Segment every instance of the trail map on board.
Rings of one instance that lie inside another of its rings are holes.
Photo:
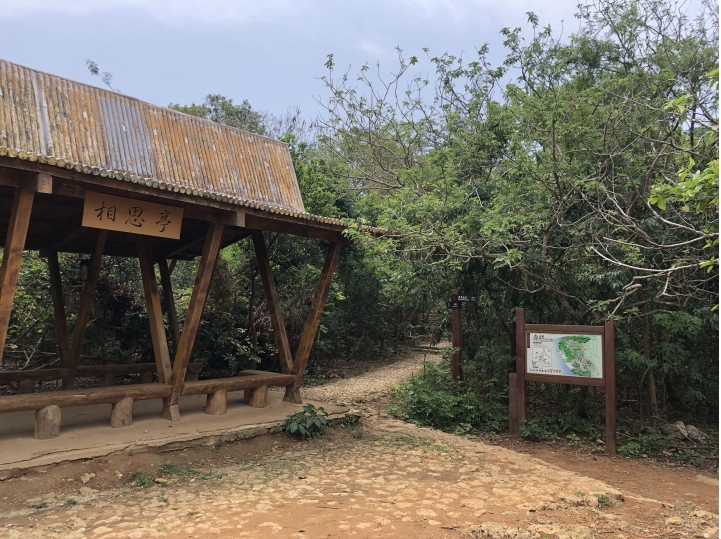
[[[599,378],[603,378],[602,361],[602,337],[597,335],[560,334],[543,333],[529,333],[527,337],[527,374],[537,374]]]

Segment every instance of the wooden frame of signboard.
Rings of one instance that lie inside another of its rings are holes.
[[[525,324],[525,310],[519,307],[516,311],[516,372],[509,375],[509,413],[511,434],[520,435],[520,429],[526,418],[526,382],[536,382],[557,383],[605,388],[606,420],[606,451],[610,454],[616,454],[615,365],[614,322],[608,318],[602,326],[569,325]],[[527,350],[530,346],[529,333],[540,333],[591,335],[600,335],[602,345],[602,376],[598,378],[531,373],[527,373]]]

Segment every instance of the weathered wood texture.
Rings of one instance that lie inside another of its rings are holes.
[[[172,369],[161,308],[159,295],[150,246],[145,237],[138,237],[137,242],[141,272],[152,341],[158,376],[160,383],[170,383]]]
[[[193,382],[186,382],[183,387],[182,396],[191,395],[208,394],[223,389],[229,391],[233,391],[256,388],[264,385],[267,386],[284,387],[293,382],[296,378],[292,375],[257,371],[241,371],[238,376],[234,377],[202,380]]]
[[[108,232],[105,230],[99,230],[92,258],[91,279],[85,283],[80,300],[80,308],[75,321],[75,326],[73,331],[69,357],[67,362],[68,374],[63,383],[63,387],[69,389],[74,385],[76,374],[85,334],[92,309],[93,299],[102,261],[102,255]]]
[[[70,344],[67,323],[65,303],[62,287],[62,283],[57,250],[48,253],[48,266],[50,281],[50,288],[54,313],[54,321],[57,339],[59,344],[60,364],[66,368],[70,353]]]
[[[606,418],[606,451],[610,454],[616,454],[616,404],[615,387],[616,383],[615,374],[615,328],[613,320],[607,319],[604,325],[604,375],[606,383],[605,392]]]
[[[316,336],[319,323],[342,247],[342,243],[338,241],[331,244],[327,253],[320,277],[315,289],[310,309],[306,319],[299,346],[295,356],[292,372],[295,378],[292,384],[286,387],[284,400],[293,403],[302,403],[299,390],[312,346]]]
[[[451,361],[451,372],[453,379],[457,381],[461,379],[461,353],[460,349],[462,345],[461,336],[462,311],[460,307],[451,309],[452,325],[452,347],[459,350],[453,353]],[[459,293],[458,289],[453,289],[450,293],[456,295]]]
[[[125,376],[135,374],[141,375],[141,383],[151,383],[142,381],[147,379],[142,376],[149,374],[152,382],[152,375],[157,369],[156,363],[139,363],[134,364],[89,365],[81,365],[77,367],[76,377],[101,377],[109,373],[118,376]],[[45,369],[14,371],[0,371],[0,384],[6,384],[28,380],[45,381],[61,379],[67,376],[68,370],[60,368]],[[189,363],[186,373],[186,380],[189,380],[191,375],[197,379],[198,373],[202,371],[203,364],[199,362]]]
[[[205,413],[211,415],[224,415],[227,410],[227,389],[217,389],[219,390],[207,394]]]
[[[133,407],[134,399],[130,397],[126,397],[117,402],[112,404],[111,415],[111,428],[118,428],[132,425],[133,419]]]
[[[34,410],[38,410],[51,405],[56,405],[62,407],[68,407],[107,403],[112,404],[128,397],[138,400],[169,397],[173,387],[166,384],[148,384],[146,385],[135,385],[104,387],[73,390],[67,390],[19,395],[9,395],[0,397],[0,413]]]
[[[509,432],[512,434],[519,432],[518,419],[517,400],[516,373],[509,373]]]
[[[525,392],[526,382],[525,378],[526,368],[525,318],[525,314],[524,309],[517,308],[515,321],[516,325],[516,396],[517,410],[516,431],[511,433],[520,436],[520,427],[524,424],[526,415],[526,397]]]
[[[35,411],[35,415],[34,434],[34,438],[39,439],[51,439],[59,436],[61,421],[61,408],[56,405],[52,404]]]
[[[264,385],[259,387],[247,390],[248,396],[248,405],[252,407],[258,408],[262,408],[267,406],[267,402],[268,386]]]
[[[166,258],[159,258],[158,264],[161,280],[163,299],[163,306],[167,316],[172,346],[172,351],[177,351],[178,345],[180,338],[180,331],[177,316],[176,306],[172,288],[171,277],[172,270],[169,267]],[[174,269],[175,266],[174,261],[172,261]]]
[[[282,315],[276,287],[272,273],[266,244],[262,232],[258,231],[253,231],[252,238],[259,269],[265,293],[267,307],[271,317],[271,322],[275,341],[278,351],[281,368],[284,373],[291,373],[293,368],[293,361],[289,345]]]
[[[200,321],[207,297],[210,283],[220,247],[224,226],[213,222],[210,227],[205,243],[194,286],[174,362],[172,380],[173,390],[164,417],[171,418],[179,416],[178,403],[183,387],[185,375],[197,334]]]
[[[16,189],[12,207],[5,241],[2,265],[0,269],[0,365],[2,365],[2,356],[6,339],[22,258],[34,197],[34,191],[27,189]]]

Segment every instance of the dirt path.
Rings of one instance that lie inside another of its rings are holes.
[[[639,462],[601,456],[570,459],[561,451],[536,456],[401,423],[378,412],[364,416],[362,423],[336,426],[320,439],[303,443],[283,433],[207,448],[194,448],[166,453],[118,454],[106,458],[63,464],[0,482],[0,538],[34,538],[93,539],[162,537],[173,538],[349,537],[450,538],[577,538],[718,537],[718,480],[687,470],[657,469]],[[394,370],[385,369],[360,381],[344,380],[309,390],[323,390],[326,399],[368,405],[368,394],[382,394]],[[414,358],[401,364],[411,372]]]

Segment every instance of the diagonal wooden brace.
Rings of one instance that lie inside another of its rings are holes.
[[[73,331],[69,357],[67,363],[68,373],[67,377],[63,380],[63,388],[70,389],[73,387],[74,383],[85,334],[91,313],[93,300],[96,286],[100,270],[103,252],[108,233],[108,230],[99,230],[98,236],[92,258],[91,280],[86,282],[83,289],[80,300],[80,308],[75,321],[75,326]]]
[[[178,403],[182,390],[186,372],[197,334],[202,314],[207,298],[209,286],[220,249],[224,226],[218,223],[212,223],[206,238],[191,297],[177,349],[173,365],[172,378],[173,391],[163,407],[163,417],[172,420],[179,419]]]
[[[138,252],[147,310],[153,347],[159,382],[164,384],[170,382],[172,371],[168,346],[163,320],[159,294],[150,245],[145,237],[141,236],[137,240]]]
[[[330,288],[333,276],[342,247],[342,242],[338,241],[330,245],[326,257],[319,280],[315,289],[311,305],[296,354],[292,372],[295,376],[294,382],[286,388],[284,400],[293,403],[302,403],[299,390],[312,346],[315,339],[319,323]]]
[[[28,189],[16,189],[5,241],[2,265],[0,269],[0,365],[2,365],[2,356],[6,339],[19,274],[32,207],[34,192]]]
[[[282,315],[276,287],[272,273],[266,244],[262,232],[253,230],[252,237],[259,269],[262,280],[266,298],[266,303],[270,314],[274,337],[279,356],[281,368],[283,373],[288,374],[292,372],[293,362]]]

